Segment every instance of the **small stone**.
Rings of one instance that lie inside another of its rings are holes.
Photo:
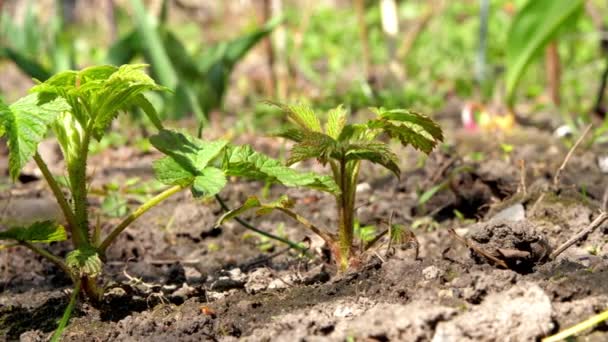
[[[333,314],[334,317],[340,318],[344,318],[353,316],[354,312],[354,311],[351,307],[345,306],[340,306],[336,308]]]
[[[249,279],[245,285],[245,289],[247,293],[254,294],[266,290],[269,286],[272,280],[272,272],[266,268],[258,268],[249,274]]]
[[[442,270],[435,266],[429,266],[422,270],[423,277],[427,280],[434,280],[439,278],[443,276],[444,272]]]
[[[517,203],[502,210],[495,215],[492,219],[495,220],[520,221],[525,220],[525,208],[521,203]]]
[[[438,292],[438,297],[440,298],[447,299],[451,299],[455,298],[454,291],[454,289],[443,289],[439,291]]]
[[[365,182],[363,183],[361,183],[356,186],[356,191],[359,195],[359,193],[363,193],[371,191],[371,187],[369,183]]]

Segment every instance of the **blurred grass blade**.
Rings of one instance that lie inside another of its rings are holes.
[[[559,32],[563,28],[569,25],[583,8],[584,0],[557,1],[553,0],[529,0],[526,4],[516,15],[512,23],[507,38],[507,53],[506,57],[508,68],[506,76],[506,93],[508,103],[512,106],[517,85],[526,68],[532,59],[541,52],[544,48]]]
[[[129,0],[133,8],[138,33],[143,43],[143,48],[150,57],[151,63],[157,77],[158,82],[171,89],[175,89],[177,82],[177,75],[163,45],[162,39],[159,34],[156,26],[147,12],[141,0]]]
[[[113,43],[109,48],[107,54],[106,59],[108,63],[116,66],[129,63],[136,55],[142,49],[140,36],[136,30],[135,30],[128,33]]]
[[[44,67],[35,60],[31,58],[26,57],[25,55],[18,51],[8,47],[0,47],[0,57],[5,57],[9,59],[19,67],[24,73],[33,78],[43,81],[47,80],[51,76],[51,72]]]
[[[555,342],[564,340],[568,339],[576,334],[580,333],[604,321],[608,320],[608,310],[605,311],[593,316],[588,319],[573,326],[563,331],[556,334],[543,339],[542,342]]]

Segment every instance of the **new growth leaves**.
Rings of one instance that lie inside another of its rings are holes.
[[[143,94],[147,91],[165,89],[154,82],[143,70],[145,65],[136,64],[119,66],[97,66],[86,68],[80,71],[64,71],[35,86],[30,90],[31,94],[24,97],[9,106],[0,101],[0,133],[7,135],[9,151],[9,167],[11,178],[16,179],[20,171],[36,152],[37,147],[51,126],[54,130],[68,163],[79,155],[88,146],[82,146],[87,136],[92,136],[97,139],[101,138],[112,120],[118,113],[136,106],[141,107],[155,124],[160,125],[157,115]]]
[[[317,175],[310,172],[299,172],[261,153],[256,152],[249,145],[233,146],[222,140],[210,141],[204,141],[193,137],[186,134],[168,130],[164,130],[150,138],[151,143],[167,156],[155,162],[154,169],[158,180],[167,185],[178,185],[184,187],[191,187],[192,192],[195,197],[212,196],[218,193],[226,185],[226,176],[233,176],[279,184],[294,187],[306,187],[332,193],[339,192],[338,187],[331,177]]]
[[[348,114],[342,106],[336,107],[328,112],[324,131],[318,117],[311,108],[303,104],[289,105],[270,103],[281,109],[296,126],[283,131],[277,135],[296,142],[291,151],[287,163],[291,164],[308,159],[316,159],[324,165],[332,159],[339,161],[355,161],[366,160],[382,165],[398,176],[400,172],[397,157],[391,150],[388,144],[377,139],[382,133],[399,141],[405,146],[409,145],[427,154],[443,139],[441,128],[429,117],[412,111],[402,109],[388,110],[381,108],[371,108],[378,117],[363,124],[347,124]]]

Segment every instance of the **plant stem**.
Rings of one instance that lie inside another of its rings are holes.
[[[166,190],[152,198],[143,204],[132,213],[123,220],[119,225],[114,228],[111,232],[103,241],[99,246],[98,251],[103,255],[108,247],[119,234],[125,229],[134,221],[150,209],[152,208],[171,196],[183,190],[184,187],[177,185]]]
[[[26,241],[20,241],[19,244],[31,250],[37,254],[45,258],[55,264],[61,269],[69,276],[73,279],[72,273],[70,269],[63,260],[40,247],[30,242]]]
[[[71,296],[68,304],[60,322],[51,339],[51,342],[59,341],[63,332],[67,325],[71,317],[72,312],[76,303],[81,287],[81,281],[79,280],[75,283],[75,287]]]
[[[82,284],[83,291],[86,293],[87,298],[89,298],[94,305],[94,306],[98,306],[101,302],[103,298],[104,290],[99,288],[96,282],[95,278],[87,276],[83,276],[79,279]]]
[[[80,236],[79,240],[74,243],[76,248],[90,245],[88,231],[89,226],[88,219],[88,210],[87,187],[86,174],[88,153],[90,138],[90,133],[92,130],[92,123],[85,131],[83,139],[80,148],[80,154],[72,161],[68,160],[68,171],[74,207],[76,226],[71,230],[77,231]]]
[[[307,248],[299,244],[293,242],[289,240],[270,233],[264,231],[259,229],[248,222],[244,220],[237,216],[238,217],[233,218],[240,224],[246,228],[251,230],[261,235],[278,241],[288,245],[291,249],[295,249],[303,253],[307,254]],[[215,196],[215,198],[220,205],[223,211],[227,212],[231,210],[223,200],[217,193]]]
[[[58,184],[49,170],[47,165],[37,151],[34,156],[34,159],[38,167],[41,171],[47,183],[51,189],[62,211],[70,229],[74,243],[75,245],[81,241],[78,241],[84,238],[80,233],[81,232],[77,229],[76,220],[74,214],[71,207],[67,201],[65,197]]]
[[[341,192],[337,199],[338,215],[339,223],[338,227],[340,256],[340,266],[343,271],[348,267],[353,237],[353,228],[352,209],[349,203],[351,201],[350,186],[349,187],[350,180],[346,168],[346,161],[341,158],[339,165],[339,184]]]

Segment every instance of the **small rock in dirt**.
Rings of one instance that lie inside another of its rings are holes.
[[[532,341],[548,334],[553,328],[551,301],[542,289],[534,283],[526,283],[514,287],[504,292],[489,295],[482,304],[452,320],[438,323],[432,342],[473,341],[488,340],[489,336],[505,341]]]
[[[248,280],[245,285],[245,289],[247,293],[254,294],[263,291],[267,289],[273,277],[272,273],[269,269],[265,268],[259,268],[249,274]]]
[[[287,274],[287,275],[272,280],[268,285],[268,289],[282,289],[287,288],[291,286],[295,283],[297,279],[295,275],[291,274]]]
[[[184,283],[183,285],[172,293],[170,297],[182,300],[182,302],[186,300],[194,294],[196,290],[194,287],[188,286],[188,285]]]
[[[543,235],[537,232],[533,223],[527,220],[518,221],[492,220],[488,222],[476,224],[470,227],[468,237],[480,247],[485,252],[503,261],[512,269],[521,272],[529,272],[536,264],[545,260],[550,253],[550,247]],[[488,259],[480,255],[476,251],[471,251],[472,258],[480,263],[488,262]]]
[[[521,221],[525,219],[525,208],[521,203],[517,203],[502,210],[495,215],[492,219],[493,220]]]
[[[444,272],[436,266],[432,265],[434,266],[429,266],[422,270],[423,277],[427,280],[434,280],[438,279],[443,276]]]
[[[353,316],[356,310],[349,306],[340,306],[335,309],[335,310],[333,314],[334,317],[339,318],[344,318]]]
[[[601,155],[603,156],[598,156],[597,161],[599,167],[602,173],[608,173],[608,155]]]

